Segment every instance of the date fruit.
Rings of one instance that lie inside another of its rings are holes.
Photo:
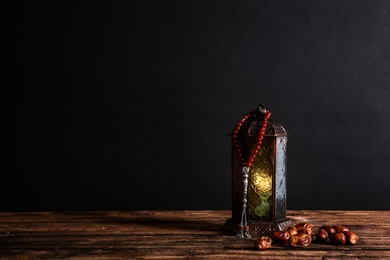
[[[341,233],[347,231],[349,231],[349,229],[342,225],[340,225],[332,227],[335,229],[335,233]]]
[[[346,238],[347,245],[348,244],[353,245],[357,244],[358,240],[359,239],[357,235],[350,231],[345,231],[343,232]]]
[[[291,226],[289,227],[288,228],[287,226],[286,231],[289,232],[290,236],[297,234],[298,232],[296,228],[297,227]]]
[[[306,247],[311,243],[312,239],[310,235],[308,234],[302,233],[298,233],[298,234],[291,236],[290,237],[288,242],[289,246],[296,247]]]
[[[296,227],[298,231],[298,233],[304,233],[310,235],[314,234],[313,233],[312,229],[313,225],[311,224],[305,223],[301,223],[298,229],[297,225]]]
[[[270,248],[271,248],[272,242],[271,238],[264,236],[255,240],[255,241],[254,245],[257,250],[266,250]]]
[[[314,236],[316,241],[320,243],[325,243],[327,240],[329,236],[328,232],[325,229],[321,228],[320,228]]]
[[[343,232],[339,232],[334,234],[333,234],[329,237],[331,242],[336,245],[345,245],[346,243],[346,237]]]
[[[290,237],[290,233],[287,231],[275,231],[273,234],[272,238],[273,240],[278,242],[282,242],[286,244],[287,244]]]
[[[328,233],[329,236],[336,233],[336,231],[333,227],[329,226],[323,226],[319,228],[325,229]]]

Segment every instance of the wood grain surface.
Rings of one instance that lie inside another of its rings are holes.
[[[312,243],[308,248],[292,248],[282,244],[273,244],[272,248],[266,251],[256,251],[253,246],[255,238],[239,239],[223,230],[224,223],[231,215],[230,211],[129,211],[123,212],[115,211],[93,212],[0,212],[0,259],[136,259],[181,259],[185,258],[208,259],[320,259],[390,259],[390,211],[332,211],[290,210],[286,213],[293,223],[306,222],[314,224],[313,231],[322,225],[345,225],[359,236],[359,243],[355,245],[336,246],[329,244],[322,244]]]

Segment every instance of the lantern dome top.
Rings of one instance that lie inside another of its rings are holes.
[[[287,136],[287,133],[285,129],[281,124],[274,122],[270,120],[269,122],[268,120],[267,128],[266,126],[264,136]],[[252,136],[257,136],[261,126],[262,122],[262,121],[256,118],[250,123],[246,132],[247,137]]]
[[[261,103],[257,109],[256,109],[252,115],[252,118],[246,122],[245,123],[242,128],[240,134],[242,136],[246,136],[250,137],[255,136],[257,137],[261,127],[265,112],[264,103]],[[281,124],[277,123],[272,120],[268,120],[268,121],[267,125],[265,129],[264,136],[287,136],[287,133],[285,129]]]

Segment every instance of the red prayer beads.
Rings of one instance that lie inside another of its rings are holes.
[[[265,133],[265,129],[267,125],[268,120],[272,114],[267,110],[266,109],[265,113],[261,127],[259,131],[257,140],[256,144],[249,157],[247,162],[245,162],[243,156],[242,156],[240,147],[237,140],[237,135],[239,132],[243,124],[248,118],[252,117],[255,111],[255,109],[248,114],[243,116],[243,117],[237,124],[234,130],[232,135],[233,141],[237,155],[240,160],[242,166],[245,166],[249,168],[252,164],[254,160],[260,149],[263,138]]]

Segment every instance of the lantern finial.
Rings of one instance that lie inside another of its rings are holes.
[[[265,114],[267,110],[265,108],[265,103],[263,102],[261,102],[258,107],[259,111],[260,112],[264,114]]]

